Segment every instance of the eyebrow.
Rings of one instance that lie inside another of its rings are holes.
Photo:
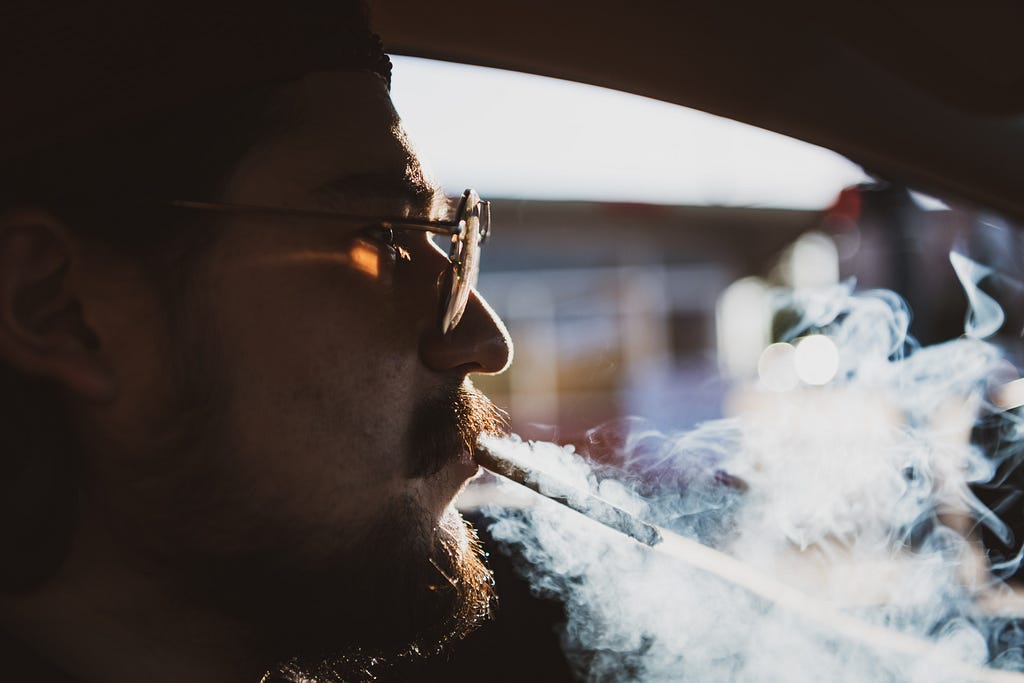
[[[410,216],[421,218],[434,218],[436,214],[445,204],[446,199],[440,187],[426,179],[422,174],[415,172],[389,172],[357,173],[335,178],[320,186],[314,192],[315,196],[333,208],[348,209],[352,201],[377,201],[394,206],[398,209],[407,209]]]

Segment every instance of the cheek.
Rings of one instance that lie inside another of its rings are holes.
[[[268,278],[237,287],[247,295],[227,298],[220,318],[228,383],[232,388],[227,437],[252,497],[299,508],[293,513],[350,519],[361,514],[371,516],[374,507],[401,493],[405,438],[414,403],[411,378],[415,376],[419,356],[407,318],[394,306],[394,298],[358,278],[322,284],[315,278]]]

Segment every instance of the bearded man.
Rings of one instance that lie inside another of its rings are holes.
[[[464,635],[489,614],[491,579],[452,500],[477,469],[471,454],[478,433],[501,431],[501,415],[467,380],[469,374],[501,372],[511,360],[511,344],[501,322],[473,288],[479,244],[489,229],[489,207],[471,191],[449,202],[420,168],[389,99],[390,65],[358,5],[351,2],[209,3],[59,3],[15,0],[0,17],[4,102],[0,118],[0,535],[0,622],[3,680],[100,682],[350,680],[384,663],[435,651]]]

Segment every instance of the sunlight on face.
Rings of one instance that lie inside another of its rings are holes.
[[[377,280],[382,276],[381,260],[387,258],[382,252],[381,248],[368,240],[360,238],[347,251],[309,250],[295,251],[283,254],[276,254],[259,260],[260,265],[268,267],[293,266],[305,267],[313,265],[350,268]]]
[[[364,273],[375,278],[379,277],[380,267],[380,250],[375,246],[370,244],[364,240],[359,240],[351,249],[348,256],[352,266]]]

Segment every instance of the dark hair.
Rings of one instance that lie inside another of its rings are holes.
[[[130,257],[140,259],[165,299],[175,296],[192,252],[216,237],[215,227],[201,215],[162,207],[166,199],[217,199],[230,172],[245,153],[278,124],[273,84],[198,101],[180,109],[103,130],[83,139],[54,146],[0,166],[0,212],[19,206],[37,206],[53,212],[73,233],[110,245]],[[0,564],[0,591],[23,591],[48,578],[61,564],[74,527],[79,465],[75,438],[58,387],[39,378],[27,376],[0,362],[0,540],[6,560]]]
[[[23,203],[44,207],[60,217],[73,231],[138,253],[182,239],[182,229],[198,218],[163,208],[167,199],[217,199],[223,183],[242,155],[277,124],[273,108],[275,85],[266,85],[195,102],[182,108],[114,126],[77,141],[42,149],[28,156],[0,165],[0,211]]]

